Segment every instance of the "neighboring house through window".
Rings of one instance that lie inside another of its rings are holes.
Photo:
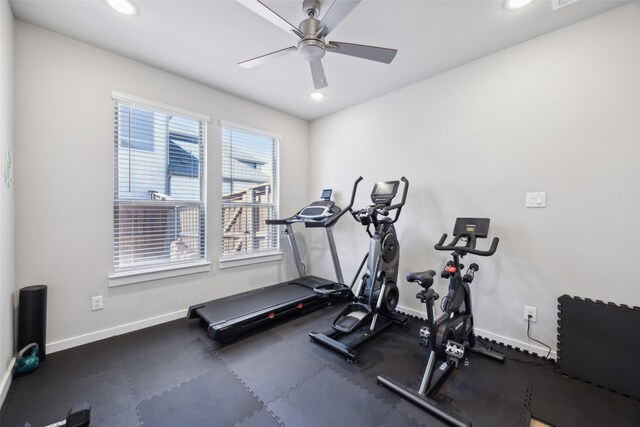
[[[206,120],[178,112],[172,112],[170,107],[159,108],[156,103],[133,102],[125,96],[114,95],[115,110],[114,175],[114,271],[164,268],[168,266],[202,262],[206,257],[206,217],[205,182]]]
[[[248,256],[276,252],[279,248],[278,231],[276,226],[267,226],[264,220],[277,218],[278,212],[278,150],[279,138],[260,131],[251,130],[239,125],[222,122],[222,245],[221,249],[222,259],[228,259],[240,256]]]

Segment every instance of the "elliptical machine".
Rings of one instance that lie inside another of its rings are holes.
[[[473,318],[470,286],[479,267],[476,263],[471,263],[464,275],[464,265],[460,263],[460,259],[468,254],[483,256],[492,256],[497,248],[499,239],[494,236],[490,249],[486,251],[476,249],[476,238],[487,238],[490,220],[486,218],[457,218],[453,231],[454,238],[449,244],[444,245],[448,234],[444,234],[434,248],[441,251],[452,251],[452,260],[448,261],[440,276],[449,280],[448,294],[443,298],[441,305],[443,313],[436,321],[434,315],[434,301],[440,297],[431,287],[436,273],[432,270],[422,272],[408,273],[406,277],[407,281],[416,283],[424,289],[415,296],[426,305],[427,317],[427,326],[420,328],[419,344],[426,347],[429,351],[428,361],[418,391],[414,391],[394,381],[381,376],[377,377],[378,384],[386,387],[446,422],[455,426],[471,426],[471,421],[462,421],[439,408],[438,403],[430,398],[436,392],[452,369],[456,368],[463,357],[466,349],[492,358],[500,362],[504,361],[504,356],[496,352],[476,346],[476,339],[473,329]]]
[[[373,338],[393,324],[408,325],[408,317],[394,312],[399,299],[399,292],[396,284],[398,272],[399,254],[399,246],[394,225],[398,219],[406,200],[409,183],[406,177],[400,178],[404,184],[402,199],[399,204],[391,204],[398,191],[400,181],[377,182],[371,193],[372,204],[354,212],[349,205],[349,210],[355,220],[365,226],[370,239],[369,250],[363,259],[350,286],[352,302],[340,313],[332,323],[332,330],[324,333],[313,332],[309,333],[310,341],[327,347],[345,356],[349,362],[354,363],[359,359],[359,353],[354,349],[366,341]],[[366,269],[356,289],[352,289],[366,261]],[[354,200],[358,184],[363,178],[359,177],[355,182],[351,200]],[[391,218],[390,213],[395,211],[395,216]]]

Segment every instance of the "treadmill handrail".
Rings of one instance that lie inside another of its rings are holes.
[[[354,202],[357,189],[359,182],[363,180],[362,176],[359,176],[354,183],[351,198],[348,206],[332,218],[326,223],[326,227],[330,227],[334,225],[339,219],[343,215],[347,212],[350,212]]]

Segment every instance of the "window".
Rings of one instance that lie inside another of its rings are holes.
[[[171,112],[170,107],[158,108],[159,104],[134,102],[126,96],[117,97],[114,93],[114,272],[164,268],[168,266],[202,262],[206,259],[205,162],[206,120],[200,117],[192,117],[187,114]]]
[[[223,260],[240,256],[256,255],[279,250],[279,243],[277,226],[267,226],[264,220],[277,218],[278,212],[277,192],[278,184],[278,138],[273,136],[227,123],[222,123],[222,246],[221,251]]]
[[[123,105],[118,108],[119,119],[120,123],[128,123],[127,129],[119,128],[120,133],[119,138],[123,147],[127,148],[129,147],[140,150],[153,151],[154,119],[154,112],[128,105]]]

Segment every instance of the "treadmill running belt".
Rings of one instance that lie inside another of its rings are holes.
[[[258,289],[251,291],[204,303],[203,307],[196,309],[197,315],[209,324],[243,316],[258,311],[267,309],[272,306],[288,302],[317,296],[312,287],[309,287],[305,280],[306,278],[296,280]],[[322,281],[328,283],[333,283],[329,281]],[[319,283],[312,283],[315,285],[321,284]]]

